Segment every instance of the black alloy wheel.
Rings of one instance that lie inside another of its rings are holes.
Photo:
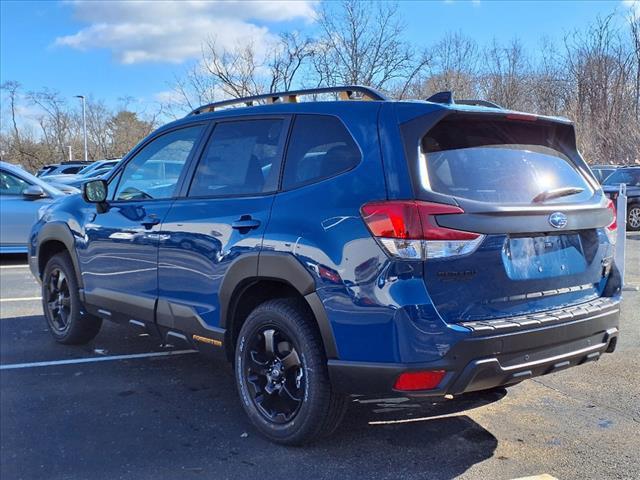
[[[348,399],[345,395],[335,391],[330,381],[325,352],[318,327],[303,298],[278,298],[266,301],[255,308],[243,323],[238,334],[234,356],[236,380],[243,409],[256,428],[269,439],[275,442],[288,445],[302,445],[331,434],[339,425],[347,409]]]
[[[70,327],[71,303],[71,298],[68,280],[63,271],[58,268],[53,268],[47,279],[47,283],[44,290],[45,294],[45,302],[51,327],[55,329],[58,333],[63,333]]]
[[[245,375],[249,383],[253,401],[258,409],[267,420],[276,423],[285,423],[293,419],[298,412],[303,401],[305,385],[304,370],[300,357],[290,338],[283,332],[272,326],[267,326],[255,334],[250,341],[248,349],[249,358],[245,365]]]
[[[68,253],[64,252],[53,256],[47,261],[42,278],[42,300],[44,315],[52,335],[57,342],[65,344],[81,344],[89,342],[97,335],[101,327],[102,320],[85,312],[80,299],[78,285],[72,261]]]

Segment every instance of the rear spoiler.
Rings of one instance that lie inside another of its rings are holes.
[[[426,101],[428,102],[444,104],[450,105],[455,104],[464,105],[481,106],[490,108],[503,109],[500,105],[486,100],[476,99],[462,99],[454,100],[454,91],[443,91],[435,94],[429,97]]]

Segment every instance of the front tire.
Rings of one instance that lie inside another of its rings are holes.
[[[71,259],[66,252],[55,255],[47,262],[44,272],[42,284],[42,298],[44,315],[52,335],[57,342],[64,344],[84,344],[92,340],[98,334],[102,323],[101,319],[82,312],[82,306],[79,296],[77,280]]]
[[[628,230],[632,231],[636,231],[640,230],[640,204],[635,204],[629,205],[627,215],[627,226]]]
[[[326,360],[320,339],[310,317],[298,299],[278,299],[268,301],[260,305],[250,314],[239,333],[235,355],[235,367],[236,381],[243,408],[256,428],[269,439],[280,444],[299,445],[311,442],[322,436],[331,434],[341,422],[348,405],[346,397],[333,391],[329,378]]]

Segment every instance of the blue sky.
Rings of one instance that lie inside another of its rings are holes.
[[[264,2],[250,5],[244,2],[174,4],[170,2],[136,3],[130,2],[18,2],[1,0],[0,8],[0,81],[17,80],[28,90],[50,87],[69,97],[82,93],[115,105],[119,97],[132,96],[143,104],[154,102],[169,86],[174,77],[181,74],[189,63],[197,59],[201,40],[213,33],[230,44],[247,37],[257,39],[258,43],[281,31],[294,30],[314,35],[313,11],[318,2]],[[583,27],[600,15],[631,8],[640,13],[640,4],[637,0],[583,1],[458,1],[400,2],[400,11],[405,22],[407,39],[419,46],[428,46],[450,31],[461,31],[484,44],[495,38],[504,42],[518,36],[526,46],[534,48],[543,35],[560,41],[566,32]]]

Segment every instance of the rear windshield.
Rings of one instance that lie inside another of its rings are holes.
[[[603,185],[618,185],[624,183],[630,186],[640,186],[640,168],[636,169],[621,169],[616,171],[606,178]]]
[[[443,120],[434,127],[421,139],[420,180],[424,188],[436,192],[473,200],[494,203],[520,203],[529,204],[542,193],[558,189],[573,188],[581,191],[557,197],[552,195],[545,203],[574,202],[587,200],[593,195],[593,191],[586,179],[581,175],[566,153],[560,129],[552,125],[536,125],[526,122],[462,120]]]

